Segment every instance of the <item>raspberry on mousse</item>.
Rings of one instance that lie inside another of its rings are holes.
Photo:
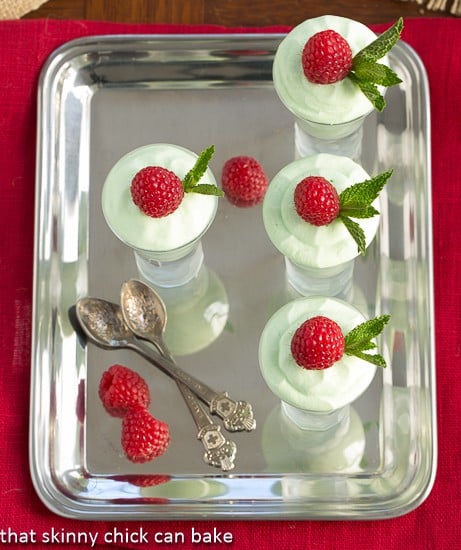
[[[308,176],[298,183],[295,189],[294,196],[294,201],[296,210],[300,217],[307,222],[317,226],[327,225],[339,216],[340,208],[340,202],[338,193],[335,187],[326,178],[319,176]]]
[[[184,190],[182,182],[178,176],[170,170],[159,166],[147,166],[136,173],[131,183],[130,190],[133,201],[146,215],[156,218],[167,216],[173,212],[179,207],[184,195]]]
[[[345,339],[340,327],[335,321],[324,316],[319,315],[311,318],[302,323],[296,331],[291,341],[291,352],[297,364],[304,368],[312,370],[320,370],[331,367],[335,362],[340,360],[344,353],[345,345]]]
[[[331,84],[344,79],[349,73],[352,67],[352,51],[347,41],[337,32],[333,30],[325,30],[317,33],[310,37],[303,48],[302,57],[302,64],[304,74],[309,81],[320,84]]]

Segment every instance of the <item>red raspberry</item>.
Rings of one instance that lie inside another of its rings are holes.
[[[339,216],[340,207],[340,203],[338,194],[334,186],[327,180],[320,176],[308,176],[298,183],[295,189],[294,196],[294,200],[295,208],[299,216],[306,221],[316,226],[327,225]]]
[[[327,30],[316,33],[305,44],[302,54],[302,63],[304,74],[309,81],[320,84],[329,84],[337,82],[345,78],[351,70],[352,64],[352,54],[351,49],[347,41],[339,34],[332,30]]]
[[[230,159],[224,164],[221,177],[222,189],[230,202],[236,206],[243,207],[250,207],[262,202],[268,185],[268,179],[262,167],[256,159],[248,156],[238,156]]]
[[[184,189],[181,180],[171,171],[162,167],[154,166],[149,166],[140,170],[133,178],[130,189],[133,202],[147,215],[151,217],[158,218],[166,216],[172,213],[179,207],[184,195]]]
[[[325,369],[330,367],[343,356],[345,347],[345,340],[340,327],[335,321],[323,316],[316,316],[305,321],[296,331],[291,341],[291,352],[297,364],[305,369],[314,370],[318,370]]]
[[[148,407],[150,402],[150,395],[148,386],[145,380],[137,373],[127,367],[117,364],[111,366],[108,370],[104,372],[101,378],[98,390],[99,396],[107,412],[112,416],[121,418],[132,408],[137,406]]]
[[[148,410],[142,407],[138,407],[129,410],[122,420],[122,427],[121,442],[124,453],[129,460],[135,463],[144,463],[162,455],[166,450],[170,441],[170,437],[169,428],[167,424],[153,417]]]

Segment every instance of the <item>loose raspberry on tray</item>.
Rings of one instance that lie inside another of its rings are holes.
[[[131,461],[135,463],[142,463],[147,462],[162,455],[167,449],[170,442],[170,434],[168,425],[152,416],[148,410],[142,407],[137,407],[130,410],[124,417],[122,423],[121,444],[126,457]]]
[[[150,393],[147,383],[139,374],[125,366],[115,364],[103,373],[98,389],[98,393],[104,407],[111,416],[122,418],[121,442],[124,453],[129,460],[136,463],[143,463],[162,455],[166,450],[170,441],[169,425],[153,417],[147,408],[150,403]]]
[[[250,207],[260,203],[263,199],[268,185],[268,179],[261,165],[254,157],[242,155],[230,158],[223,166],[221,181],[222,188],[229,201],[236,206],[241,207]]]
[[[140,406],[147,408],[150,403],[150,397],[149,388],[145,380],[136,372],[122,365],[116,364],[103,373],[99,384],[98,393],[103,405],[111,416],[122,418],[131,408]]]

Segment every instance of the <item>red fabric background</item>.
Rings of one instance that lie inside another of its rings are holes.
[[[461,206],[461,112],[459,97],[461,86],[461,70],[459,56],[461,49],[461,21],[454,19],[419,19],[406,21],[403,37],[420,54],[429,75],[431,99],[433,175],[434,271],[435,284],[439,442],[439,463],[435,485],[429,497],[419,508],[403,517],[391,520],[367,522],[253,521],[152,522],[145,526],[151,531],[190,532],[192,526],[200,530],[216,529],[232,532],[234,543],[211,546],[244,549],[280,546],[292,550],[311,548],[320,549],[451,550],[461,545],[461,430],[460,425],[461,367],[461,235],[459,229]],[[250,30],[197,26],[193,27],[116,24],[97,22],[41,20],[0,22],[0,234],[2,238],[1,266],[0,369],[0,546],[9,529],[18,534],[34,530],[39,533],[52,530],[98,532],[102,534],[114,528],[111,522],[81,522],[64,519],[49,512],[35,494],[31,484],[28,466],[28,419],[34,215],[34,177],[36,117],[36,90],[39,71],[46,58],[54,49],[68,40],[85,35],[121,33],[143,33],[242,32]],[[137,522],[117,523],[118,528],[135,532],[141,524]],[[272,27],[257,32],[285,31],[289,29]],[[126,548],[146,548],[145,544],[120,545]],[[189,542],[180,548],[197,548]],[[40,543],[29,545],[40,549]]]

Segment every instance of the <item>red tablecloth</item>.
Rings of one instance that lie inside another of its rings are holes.
[[[428,499],[417,510],[397,519],[370,522],[250,521],[224,522],[220,521],[149,523],[150,531],[190,532],[191,528],[232,532],[233,542],[205,546],[218,548],[229,546],[240,549],[282,547],[291,550],[313,548],[317,549],[450,550],[461,547],[461,422],[461,236],[459,225],[461,214],[461,72],[461,21],[454,19],[430,19],[406,20],[403,37],[420,55],[428,71],[431,97],[433,176],[433,201],[439,445],[439,463],[435,485]],[[250,30],[197,26],[133,25],[78,21],[30,20],[0,23],[0,176],[1,180],[0,222],[2,243],[0,281],[1,310],[0,323],[1,358],[0,379],[0,545],[14,547],[14,535],[24,542],[29,534],[30,547],[40,548],[45,546],[31,538],[31,533],[57,532],[78,531],[105,533],[115,527],[109,522],[77,522],[61,518],[48,511],[35,494],[30,480],[28,462],[28,421],[33,249],[36,109],[36,91],[38,74],[47,56],[58,46],[71,39],[87,35],[121,33],[170,33],[241,32]],[[137,522],[118,523],[119,529],[137,532],[141,524]],[[289,29],[272,26],[257,32],[284,31]],[[147,548],[143,543],[110,547]],[[200,546],[189,541],[179,547],[192,548]]]

